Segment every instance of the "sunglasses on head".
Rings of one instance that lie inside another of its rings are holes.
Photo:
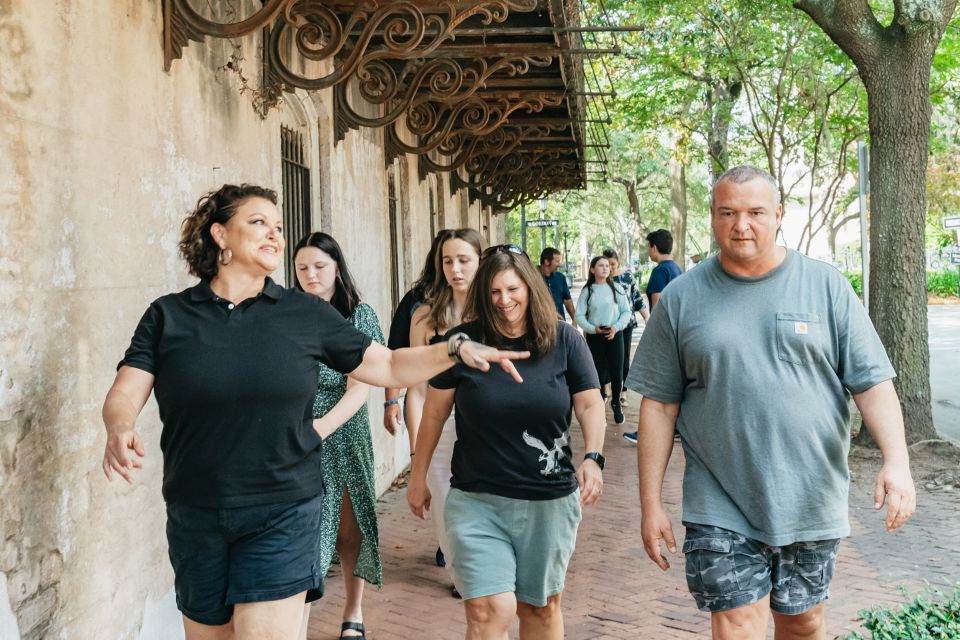
[[[503,244],[491,246],[484,250],[481,255],[481,259],[497,253],[511,253],[526,256],[526,254],[517,244],[510,243],[508,244]]]

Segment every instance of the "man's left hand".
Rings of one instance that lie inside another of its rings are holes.
[[[916,508],[916,493],[908,462],[901,463],[885,463],[878,474],[875,485],[875,503],[874,508],[879,510],[885,501],[887,505],[886,530],[893,531],[903,525],[913,514]]]

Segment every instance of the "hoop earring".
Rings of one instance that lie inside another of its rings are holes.
[[[231,262],[233,257],[233,253],[231,249],[227,248],[220,251],[218,257],[218,262],[223,266],[227,266]]]

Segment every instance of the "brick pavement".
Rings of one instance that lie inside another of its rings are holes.
[[[572,564],[569,571],[563,605],[567,638],[574,640],[622,638],[675,639],[709,637],[709,617],[697,611],[685,587],[682,555],[671,559],[672,568],[663,574],[645,556],[639,536],[639,512],[635,449],[620,437],[624,427],[636,424],[639,397],[631,392],[626,425],[616,428],[608,411],[605,487],[602,503],[585,511]],[[852,537],[844,541],[827,608],[829,638],[857,628],[857,610],[877,604],[899,602],[896,585],[905,584],[915,591],[925,579],[936,585],[960,581],[960,497],[953,493],[930,493],[921,490],[919,511],[904,529],[891,535],[883,531],[881,516],[872,510],[872,478],[858,478],[851,489]],[[428,638],[440,640],[463,638],[465,628],[461,601],[452,598],[443,571],[432,564],[436,544],[430,523],[417,520],[408,511],[403,490],[388,492],[378,504],[385,583],[381,591],[368,587],[365,597],[365,622],[372,640]],[[309,640],[324,640],[338,637],[343,589],[337,566],[327,582],[328,596],[313,606]],[[664,499],[674,517],[675,532],[683,532],[679,522],[683,454],[677,446],[665,477]],[[582,452],[582,441],[575,426],[574,440],[576,460]]]

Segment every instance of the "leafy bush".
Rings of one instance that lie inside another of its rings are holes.
[[[947,268],[936,271],[926,271],[926,287],[928,294],[939,297],[949,297],[958,295],[958,273],[956,268]],[[863,297],[863,283],[862,274],[858,272],[844,272],[845,277],[849,280],[857,295]]]
[[[927,271],[927,290],[930,294],[941,297],[957,296],[958,292],[958,273],[956,268],[945,268],[938,271]]]
[[[858,272],[844,272],[844,274],[851,284],[854,290],[858,296],[863,297],[863,281],[862,274]]]
[[[960,584],[950,594],[929,587],[917,595],[915,599],[896,608],[880,606],[860,611],[859,619],[872,640],[943,640],[960,638]],[[844,640],[865,640],[869,637],[857,631],[846,636]],[[900,589],[905,598],[910,599],[905,589]]]

